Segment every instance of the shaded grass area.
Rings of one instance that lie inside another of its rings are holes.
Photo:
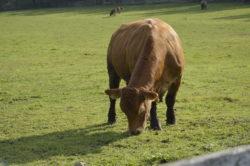
[[[218,19],[226,19],[230,20],[239,19],[245,19],[246,21],[250,21],[250,14],[243,14],[241,15],[237,15],[227,16],[219,18],[215,18]]]
[[[98,125],[94,125],[79,129],[69,130],[61,132],[56,132],[47,134],[20,138],[11,140],[1,141],[0,144],[3,148],[2,150],[6,153],[2,157],[7,155],[10,157],[7,161],[11,163],[13,162],[18,163],[25,163],[38,160],[45,159],[53,156],[62,155],[66,156],[79,155],[84,155],[94,153],[99,153],[101,152],[100,148],[113,142],[118,141],[124,138],[126,138],[127,134],[122,134],[117,132],[111,131],[107,131],[106,128],[109,127],[105,124],[100,124]],[[22,153],[15,153],[20,152]],[[42,155],[35,155],[40,154]]]
[[[198,4],[190,3],[183,4],[168,4],[133,6],[125,6],[125,12],[115,17],[107,17],[111,6],[101,7],[42,9],[0,13],[0,157],[0,161],[14,165],[71,165],[77,161],[83,161],[90,165],[150,165],[168,162],[191,156],[203,154],[236,146],[250,143],[250,85],[249,47],[250,41],[250,25],[249,18],[250,6],[238,3],[210,3],[208,11],[201,11]],[[186,58],[186,66],[182,85],[177,98],[176,109],[177,124],[173,126],[165,126],[165,113],[166,107],[164,103],[158,103],[158,113],[163,129],[159,132],[151,131],[148,127],[142,135],[131,137],[126,134],[127,126],[126,117],[117,106],[118,122],[115,126],[106,125],[108,102],[108,97],[103,94],[108,85],[106,66],[106,50],[112,32],[123,23],[149,17],[157,17],[166,21],[173,26],[182,39]]]

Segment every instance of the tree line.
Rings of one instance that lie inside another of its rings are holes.
[[[108,3],[113,4],[118,4],[131,2],[142,3],[147,1],[145,0],[0,0],[0,11],[3,10],[10,10],[23,9],[32,8],[57,7],[74,6],[93,5],[100,5]],[[216,2],[225,1],[235,1],[246,2],[250,2],[250,0],[211,0],[213,1],[218,1]],[[190,0],[190,2],[194,2],[194,1],[198,2],[201,0]],[[154,2],[156,0],[146,0]]]
[[[13,10],[18,9],[33,8],[52,7],[73,6],[78,4],[89,5],[101,4],[105,1],[101,0],[0,0],[0,10]]]

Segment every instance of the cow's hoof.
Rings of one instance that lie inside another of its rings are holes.
[[[159,126],[155,127],[151,127],[152,130],[161,130],[163,129]]]
[[[161,130],[161,127],[159,123],[156,124],[152,125],[150,125],[150,126],[152,130]]]
[[[174,125],[176,123],[175,119],[167,119],[166,123],[167,121],[167,125]]]
[[[115,118],[114,120],[108,120],[108,124],[111,125],[115,124],[116,122]]]

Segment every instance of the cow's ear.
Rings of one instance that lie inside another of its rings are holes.
[[[108,89],[104,91],[106,92],[105,93],[111,97],[109,98],[116,99],[121,97],[121,89]]]
[[[157,93],[152,91],[146,90],[140,90],[140,94],[142,95],[144,99],[156,101],[159,100],[158,95]]]

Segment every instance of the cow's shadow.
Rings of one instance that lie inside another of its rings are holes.
[[[29,162],[46,159],[57,155],[66,156],[83,155],[91,153],[100,153],[101,149],[100,148],[111,143],[127,137],[128,137],[128,133],[122,133],[114,132],[109,125],[105,124],[101,124],[97,125],[89,126],[82,129],[77,129],[59,132],[56,132],[48,134],[35,136],[24,137],[17,139],[15,139],[0,141],[0,159],[10,164],[23,164]]]

